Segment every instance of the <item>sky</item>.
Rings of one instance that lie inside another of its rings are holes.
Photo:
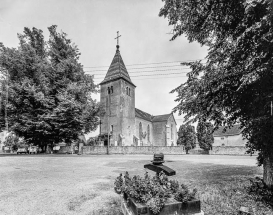
[[[172,27],[168,25],[168,20],[158,16],[160,9],[165,4],[160,0],[80,0],[22,0],[0,0],[0,40],[6,47],[17,47],[19,43],[16,33],[22,33],[24,27],[34,27],[43,30],[46,41],[49,34],[47,28],[52,25],[58,25],[58,30],[67,33],[69,39],[78,46],[81,53],[80,61],[84,67],[87,74],[94,74],[94,79],[97,84],[102,81],[113,58],[116,50],[116,42],[117,30],[121,36],[119,42],[121,55],[126,66],[132,81],[136,86],[136,107],[153,115],[169,114],[178,103],[174,101],[177,94],[170,94],[170,91],[183,83],[187,80],[186,73],[190,69],[180,66],[180,62],[199,59],[204,59],[207,54],[207,47],[202,47],[197,43],[189,43],[185,37],[181,36],[174,41],[170,41]],[[174,115],[177,123],[177,129],[183,122],[183,116],[179,116],[176,112]],[[95,95],[95,98],[99,99],[99,95]]]

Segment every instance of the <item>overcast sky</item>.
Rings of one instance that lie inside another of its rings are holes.
[[[83,65],[85,71],[91,71],[87,74],[95,74],[95,82],[98,83],[103,79],[114,56],[116,47],[116,32],[119,31],[122,36],[120,38],[120,52],[133,83],[137,86],[136,91],[136,107],[153,115],[157,115],[169,113],[176,104],[174,100],[177,95],[168,93],[176,87],[186,81],[185,73],[188,69],[180,67],[178,61],[185,61],[205,58],[207,51],[206,47],[202,47],[196,43],[189,43],[186,38],[182,36],[174,41],[170,41],[171,35],[166,33],[171,32],[171,28],[168,24],[167,20],[158,16],[160,8],[165,4],[160,0],[83,0],[79,1],[73,0],[0,0],[0,42],[9,47],[18,47],[17,33],[21,33],[24,27],[35,27],[44,31],[46,41],[49,35],[47,28],[53,24],[58,26],[58,29],[68,34],[68,36],[78,47],[81,53],[80,61]],[[183,123],[183,117],[175,114],[175,116],[178,126]],[[164,62],[176,62],[174,63],[162,63]],[[171,73],[182,73],[180,74],[169,74]],[[134,65],[136,64],[146,64],[144,65]],[[97,68],[87,68],[89,67],[99,67]]]

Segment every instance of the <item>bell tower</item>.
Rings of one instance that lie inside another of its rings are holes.
[[[120,47],[117,42],[115,55],[104,79],[100,84],[100,101],[102,106],[105,110],[105,115],[101,119],[101,134],[108,134],[110,131],[110,145],[127,146],[133,145],[133,136],[135,133],[135,90],[136,86],[132,82],[126,68],[124,63],[120,54],[119,47]]]

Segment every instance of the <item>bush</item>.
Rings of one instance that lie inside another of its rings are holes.
[[[128,172],[126,172],[123,178],[121,173],[116,179],[114,184],[114,188],[117,194],[124,194],[133,199],[138,203],[146,203],[148,207],[154,214],[158,214],[164,206],[167,199],[173,197],[178,201],[183,202],[189,201],[195,198],[196,190],[190,192],[187,186],[183,184],[179,187],[179,183],[175,180],[169,180],[166,175],[162,171],[158,176],[150,177],[146,171],[144,178],[143,178],[138,175],[130,177]]]

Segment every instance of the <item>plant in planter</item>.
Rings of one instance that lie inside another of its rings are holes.
[[[130,177],[127,171],[123,178],[122,174],[115,179],[114,188],[118,194],[122,194],[129,204],[129,199],[133,199],[134,202],[146,204],[146,205],[153,214],[159,214],[164,207],[167,200],[172,198],[182,203],[194,199],[196,193],[196,189],[190,192],[187,186],[183,185],[182,183],[180,187],[178,182],[174,180],[169,180],[167,176],[162,172],[158,176],[150,177],[147,172],[145,174],[143,178],[138,175]]]

